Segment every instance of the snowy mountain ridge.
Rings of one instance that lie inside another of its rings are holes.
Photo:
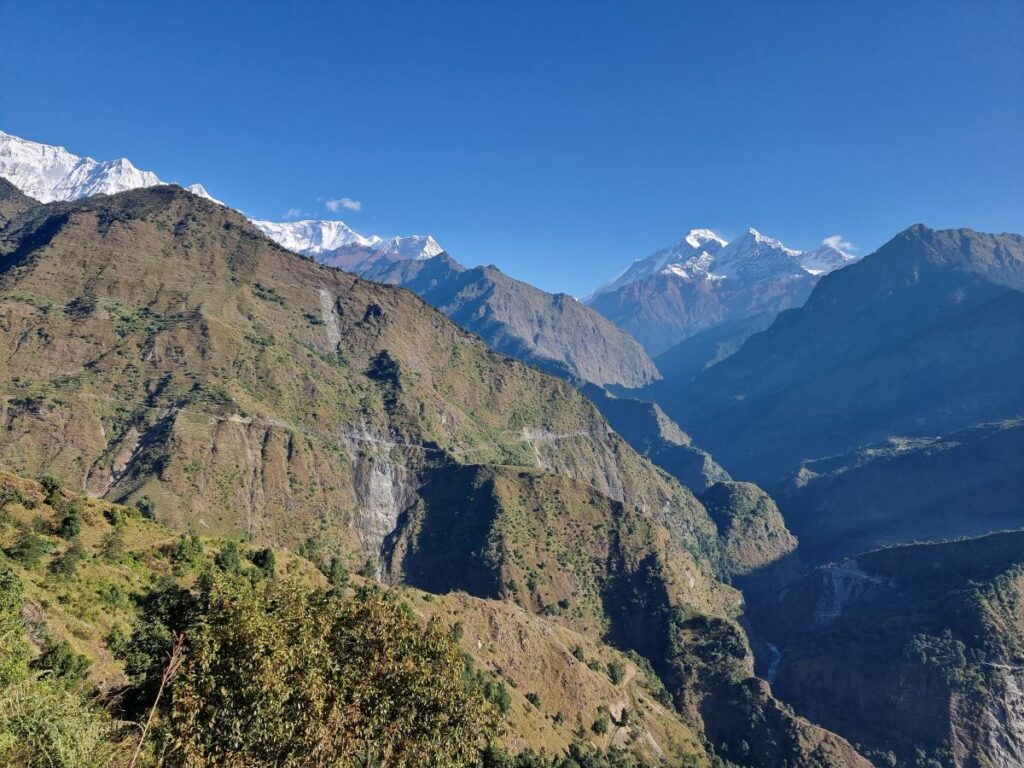
[[[74,155],[63,147],[28,141],[0,131],[0,176],[7,179],[27,195],[44,203],[73,200],[100,194],[112,194],[136,188],[154,186],[164,183],[154,173],[138,169],[126,158],[104,161]],[[196,195],[218,202],[208,194],[201,184],[194,184],[185,188]]]
[[[725,279],[752,282],[808,275],[818,276],[853,262],[857,257],[826,242],[816,249],[805,251],[789,248],[780,241],[750,228],[741,237],[730,243],[709,229],[693,229],[674,245],[657,251],[645,258],[636,260],[625,270],[595,291],[586,301],[590,302],[603,295],[658,274],[677,277],[689,282],[700,280],[718,281]]]
[[[431,258],[445,251],[431,235],[416,235],[384,239],[376,235],[363,236],[340,220],[303,220],[290,222],[250,221],[268,237],[289,250],[320,260],[325,260],[342,249],[360,248],[396,260],[421,260]]]
[[[74,200],[100,194],[111,194],[165,183],[154,173],[138,169],[126,157],[104,162],[75,155],[63,147],[29,141],[0,131],[0,177],[7,179],[27,195],[43,203]],[[366,248],[394,259],[425,259],[438,255],[445,250],[430,235],[417,235],[384,239],[376,235],[362,236],[340,221],[313,221],[276,222],[251,220],[263,233],[287,249],[315,258],[348,247]],[[224,204],[209,194],[202,184],[197,183],[183,187],[194,194],[220,204]]]

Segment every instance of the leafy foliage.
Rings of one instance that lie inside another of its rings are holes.
[[[109,768],[118,754],[123,754],[122,741],[124,728],[101,709],[84,699],[81,694],[59,680],[43,678],[28,680],[0,689],[0,763],[11,768]]]
[[[12,547],[5,551],[10,557],[27,568],[33,568],[38,566],[43,556],[53,549],[52,543],[29,527],[23,527],[19,532]]]
[[[66,640],[49,642],[41,655],[32,662],[31,666],[36,669],[47,670],[57,677],[66,679],[73,682],[84,679],[91,663],[88,658],[75,652]]]
[[[0,656],[0,688],[23,678],[27,673],[27,663],[29,655],[29,649],[24,636],[24,630],[21,619],[22,597],[22,584],[16,575],[0,560],[0,648],[4,649]]]
[[[125,656],[143,688],[153,690],[175,633],[185,635],[186,661],[162,704],[159,736],[167,766],[340,766],[389,765],[404,768],[472,766],[481,747],[497,734],[499,715],[479,687],[465,677],[463,659],[449,632],[434,622],[424,630],[402,611],[393,596],[378,590],[362,590],[350,599],[266,581],[255,585],[240,577],[203,575],[196,595],[187,596],[174,587],[164,596],[154,595]]]

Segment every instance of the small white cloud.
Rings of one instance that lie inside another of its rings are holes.
[[[836,234],[823,239],[822,244],[841,251],[848,252],[856,250],[856,248],[853,243],[843,238],[841,234]]]
[[[325,201],[325,206],[334,213],[343,208],[348,210],[355,211],[361,210],[362,206],[362,202],[347,197],[343,197],[338,199],[329,199]]]
[[[306,216],[310,216],[311,214],[298,208],[289,208],[284,214],[283,218],[288,219],[297,219],[302,218]]]

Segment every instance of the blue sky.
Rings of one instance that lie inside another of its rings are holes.
[[[696,227],[710,227],[729,237],[752,225],[794,247],[809,247],[838,232],[866,253],[911,223],[1024,232],[1024,2],[982,0],[910,2],[402,2],[318,3],[0,1],[0,130],[102,159],[123,156],[169,180],[203,182],[211,193],[256,217],[281,219],[290,208],[339,219],[368,234],[432,233],[464,264],[490,263],[546,289],[582,295],[626,265]],[[344,197],[362,205],[332,214],[324,204]]]

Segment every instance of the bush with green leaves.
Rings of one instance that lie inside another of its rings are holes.
[[[44,556],[53,549],[53,543],[28,526],[23,526],[19,531],[12,546],[6,550],[7,555],[20,564],[27,568],[34,568],[38,566]]]
[[[478,672],[478,683],[481,685],[485,698],[497,707],[502,714],[508,714],[511,709],[512,702],[510,693],[502,681],[482,672]]]
[[[125,762],[117,759],[129,754],[130,743],[124,741],[129,732],[124,725],[115,721],[102,709],[86,699],[81,693],[60,680],[44,677],[28,679],[0,689],[0,764],[14,768],[104,768]]]
[[[65,578],[69,578],[75,575],[78,564],[85,558],[85,551],[79,541],[75,540],[61,553],[52,559],[49,567],[51,572],[58,576]]]
[[[341,590],[348,586],[349,580],[349,574],[341,558],[332,555],[329,565],[328,570],[326,574],[331,585],[336,589]]]
[[[104,560],[110,563],[117,564],[123,562],[126,552],[125,539],[120,527],[115,527],[104,535],[100,543],[100,553]]]
[[[276,568],[276,557],[272,548],[265,548],[256,551],[252,554],[250,559],[257,568],[266,575],[270,576],[274,575]]]
[[[0,764],[12,768],[106,768],[114,763],[123,743],[124,730],[100,708],[86,699],[76,685],[87,669],[88,661],[72,651],[66,643],[50,643],[44,653],[30,665],[44,671],[31,676],[28,662],[30,653],[21,617],[23,595],[21,582],[13,571],[0,562],[0,704]]]
[[[87,674],[91,663],[86,656],[76,653],[66,640],[56,641],[51,640],[46,645],[42,654],[32,661],[31,666],[35,669],[47,671],[56,677],[75,682],[83,680]]]
[[[55,478],[51,476],[45,476],[38,479],[46,495],[45,502],[51,506],[57,506],[61,500],[60,487],[60,482]]]
[[[153,596],[148,616],[146,608],[125,654],[140,686],[152,694],[176,636],[184,637],[184,661],[160,707],[159,744],[166,768],[215,766],[292,767],[326,764],[340,767],[388,764],[397,768],[453,768],[474,765],[480,748],[496,735],[500,716],[477,685],[466,677],[463,657],[447,629],[435,621],[424,629],[404,612],[393,595],[376,589],[362,589],[352,599],[268,581],[257,582],[231,575],[206,573],[200,578],[195,595],[174,588],[166,597]]]
[[[136,508],[141,516],[145,519],[150,520],[156,519],[155,504],[149,496],[142,496],[136,503]]]
[[[26,640],[21,615],[23,600],[23,588],[20,580],[14,572],[4,564],[0,557],[0,647],[3,651],[0,655],[0,689],[25,677],[28,671],[29,647]]]
[[[82,522],[80,506],[77,500],[66,504],[62,513],[58,526],[58,534],[63,538],[68,539],[72,539],[78,536],[81,532]]]
[[[201,562],[204,552],[204,547],[201,539],[194,530],[189,530],[186,534],[182,534],[177,544],[171,552],[171,561],[179,568],[188,568],[197,565]]]
[[[242,565],[242,555],[240,546],[235,540],[228,540],[218,552],[215,556],[214,561],[218,568],[228,573],[240,573]]]

